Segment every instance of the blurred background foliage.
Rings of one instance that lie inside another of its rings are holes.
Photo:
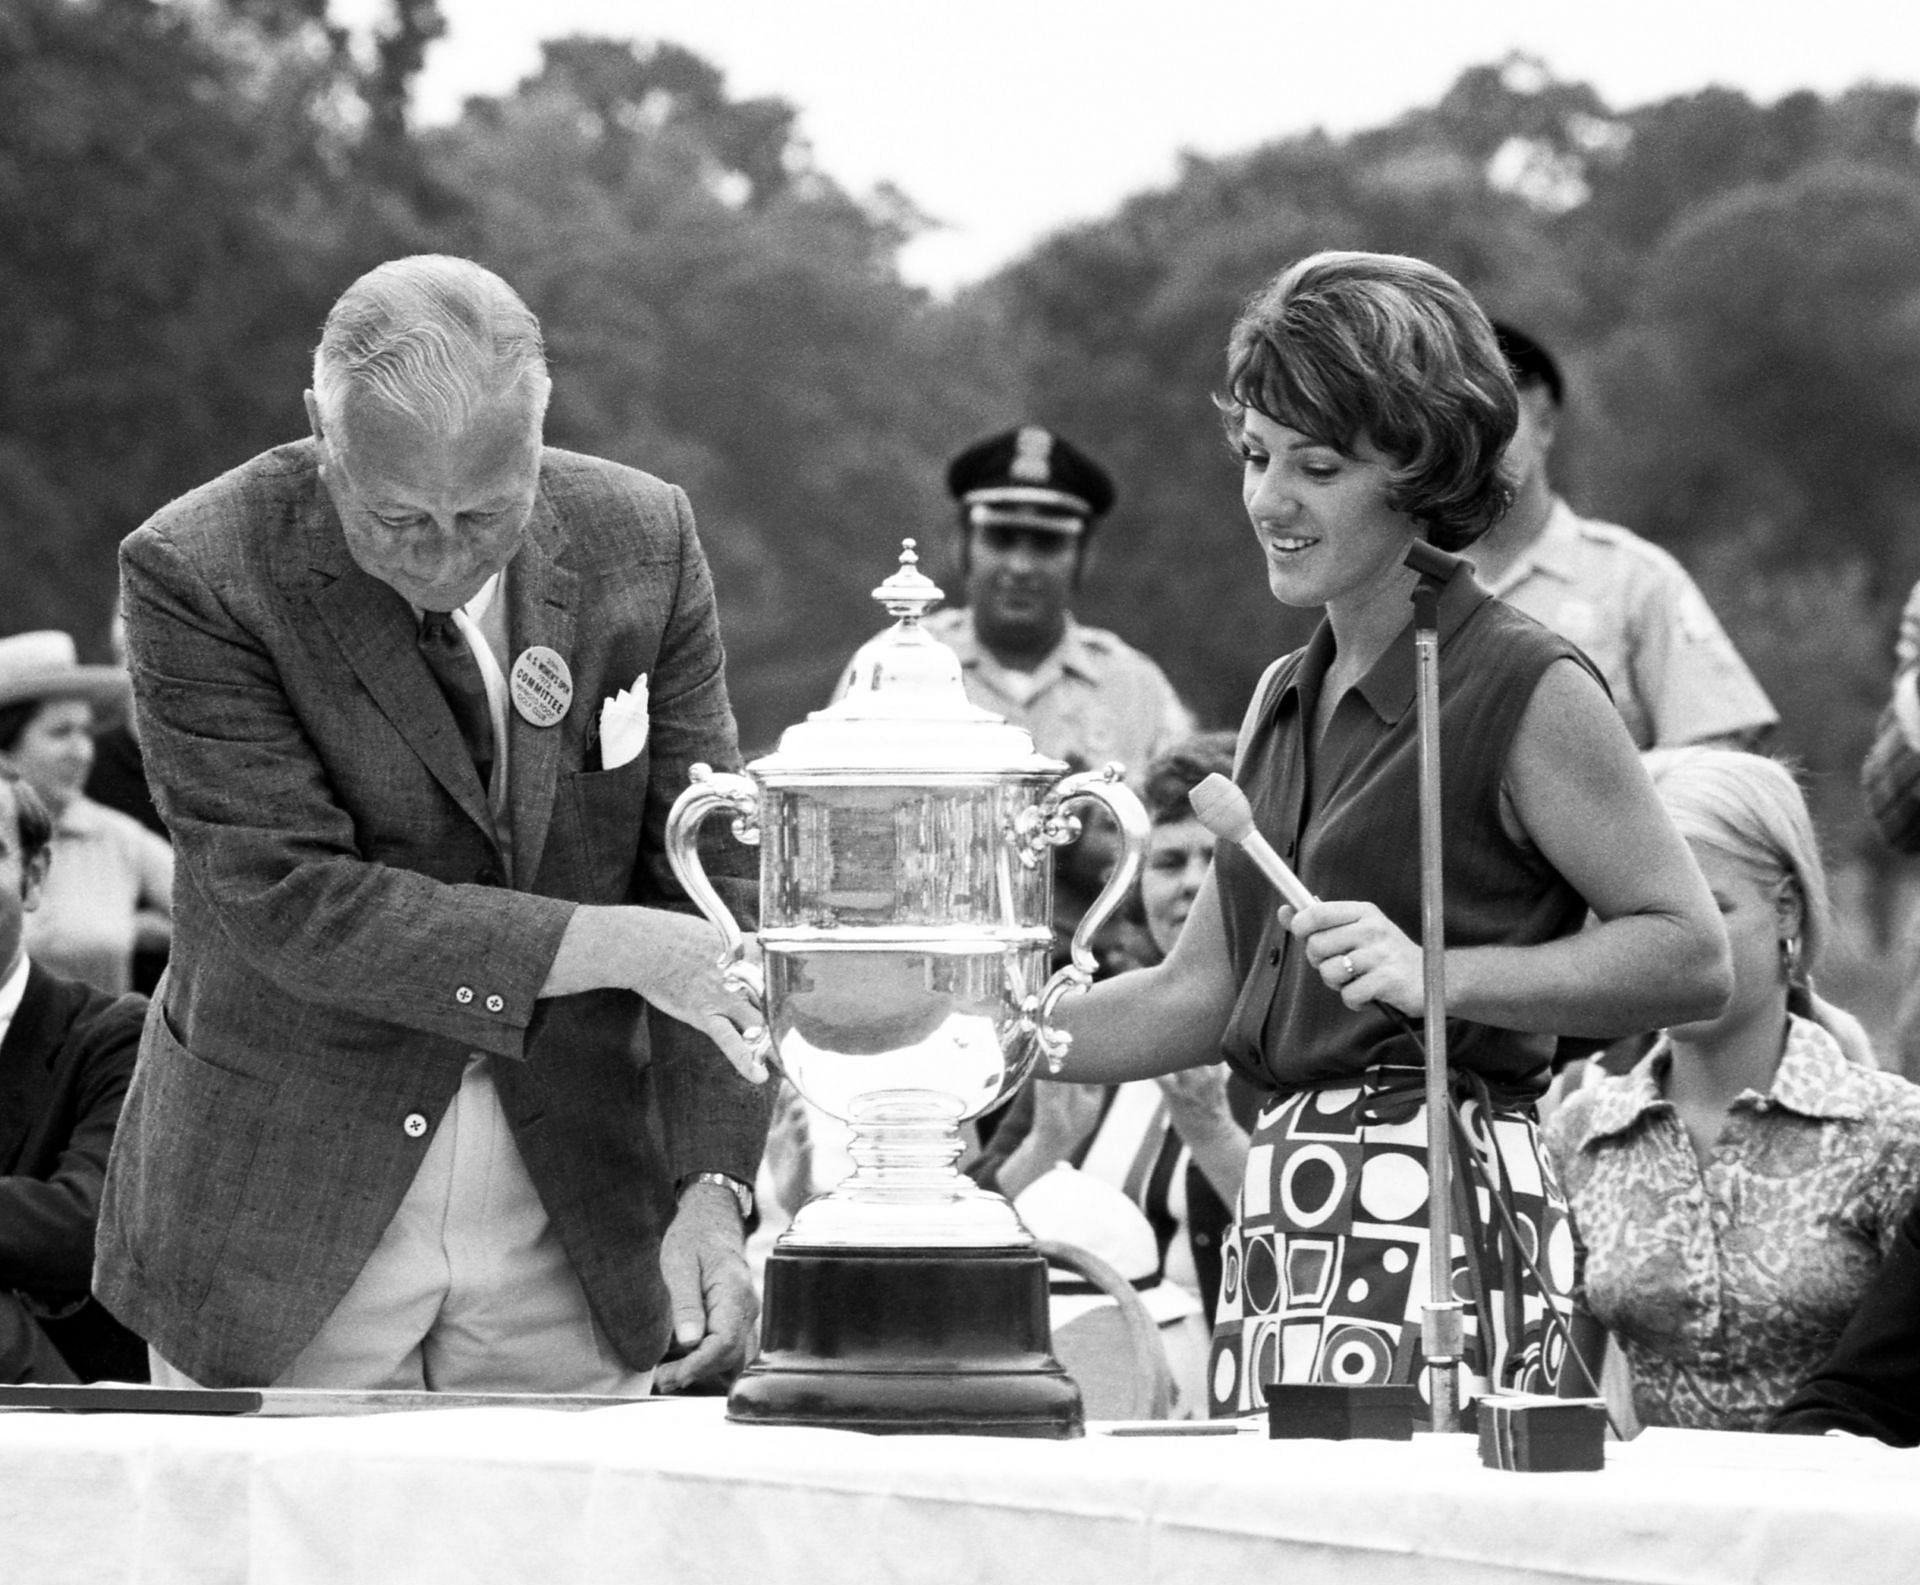
[[[102,652],[117,540],[168,498],[304,428],[299,400],[319,323],[338,290],[376,260],[438,249],[478,257],[516,283],[546,324],[557,379],[549,440],[648,468],[689,488],[716,572],[744,741],[757,749],[824,699],[847,653],[879,624],[869,593],[910,533],[952,586],[952,516],[941,483],[945,459],[969,439],[1024,417],[1057,426],[1112,465],[1122,500],[1100,532],[1079,611],[1154,652],[1208,724],[1234,725],[1260,668],[1306,628],[1266,595],[1211,400],[1226,329],[1242,298],[1292,257],[1330,245],[1400,251],[1431,258],[1561,352],[1572,380],[1557,473],[1577,507],[1639,528],[1691,567],[1784,714],[1780,746],[1805,762],[1828,839],[1842,855],[1872,852],[1854,781],[1886,679],[1896,610],[1920,563],[1920,87],[1888,84],[1761,105],[1723,88],[1624,109],[1520,56],[1467,70],[1438,103],[1354,136],[1291,135],[1228,158],[1188,157],[1174,182],[1050,238],[988,280],[942,302],[900,278],[897,250],[927,222],[901,192],[848,193],[810,164],[799,130],[805,106],[730,96],[719,72],[686,49],[582,38],[549,43],[540,72],[441,129],[410,125],[407,87],[444,25],[432,0],[394,0],[374,49],[356,53],[319,0],[6,0],[0,27],[0,627],[63,626]]]

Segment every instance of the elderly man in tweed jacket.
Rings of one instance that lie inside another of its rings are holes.
[[[693,763],[738,764],[710,579],[683,493],[643,473],[541,444],[548,378],[536,320],[504,281],[468,261],[426,256],[387,263],[353,284],[328,317],[307,402],[314,435],[256,458],[158,512],[122,546],[124,600],[144,752],[178,857],[173,961],[147,1022],[101,1212],[95,1289],[151,1345],[156,1382],[633,1393],[728,1377],[745,1359],[757,1308],[739,1248],[768,1102],[746,1078],[759,1010],[719,974],[719,936],[689,910],[662,852],[665,818]],[[603,705],[623,690],[645,704],[619,742],[602,735]],[[672,1336],[686,1353],[651,1378]]]

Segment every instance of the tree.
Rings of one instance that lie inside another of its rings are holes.
[[[1782,713],[1784,742],[1813,770],[1825,826],[1848,845],[1866,836],[1855,781],[1887,679],[1895,614],[1920,567],[1920,284],[1920,178],[1859,162],[1810,166],[1778,182],[1753,183],[1688,213],[1645,261],[1627,316],[1589,366],[1593,410],[1587,428],[1587,494],[1598,510],[1639,527],[1686,558]]]
[[[977,305],[996,313],[1026,375],[1029,409],[1114,466],[1121,498],[1097,545],[1100,561],[1077,608],[1152,650],[1190,703],[1213,725],[1235,723],[1264,664],[1305,637],[1315,615],[1276,608],[1259,576],[1213,394],[1220,383],[1227,332],[1244,299],[1288,262],[1325,247],[1363,248],[1419,254],[1452,271],[1489,299],[1554,300],[1561,263],[1531,204],[1492,185],[1477,154],[1484,132],[1462,148],[1436,119],[1425,116],[1342,143],[1319,135],[1287,140],[1226,160],[1189,159],[1171,188],[1130,199],[1113,218],[1058,234],[979,289]]]
[[[945,455],[1004,411],[991,369],[950,316],[900,281],[894,263],[904,217],[886,198],[870,209],[811,170],[792,136],[793,111],[775,101],[728,101],[717,72],[668,45],[644,54],[625,42],[573,39],[546,46],[543,68],[508,97],[472,104],[460,124],[433,140],[433,170],[474,206],[477,255],[515,282],[543,320],[556,376],[549,441],[632,463],[687,487],[700,516],[729,644],[729,680],[747,744],[766,748],[779,729],[823,704],[852,649],[885,621],[869,593],[894,564],[903,534],[922,537],[950,516],[939,489]]]
[[[35,573],[0,585],[0,623],[64,626],[96,650],[105,640],[118,539],[172,496],[305,427],[299,401],[316,328],[341,284],[382,256],[414,249],[427,235],[409,194],[384,192],[361,165],[361,120],[350,111],[362,82],[320,0],[237,0],[192,6],[141,0],[17,0],[0,15],[0,336],[10,353],[0,364],[0,511],[13,561]]]

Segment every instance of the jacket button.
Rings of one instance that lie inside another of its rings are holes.
[[[475,994],[472,988],[468,986],[459,986],[454,994],[456,1002],[463,1006],[472,1003]]]
[[[403,1130],[409,1138],[418,1139],[424,1136],[428,1129],[428,1120],[424,1114],[416,1112],[407,1115],[403,1122]]]
[[[497,1014],[503,1011],[504,1005],[503,998],[497,994],[493,994],[486,997],[485,1005],[488,1012]]]
[[[1284,844],[1283,857],[1290,861],[1294,857],[1295,849],[1295,844],[1291,839]]]
[[[1268,960],[1269,966],[1276,967],[1279,965],[1281,954],[1280,950],[1277,946],[1270,949],[1268,956]]]

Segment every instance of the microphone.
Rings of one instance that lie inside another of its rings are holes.
[[[1240,788],[1218,772],[1210,774],[1189,792],[1189,802],[1198,821],[1217,838],[1236,843],[1289,904],[1298,910],[1318,901],[1255,827],[1250,803]]]
[[[1189,793],[1189,802],[1198,821],[1218,839],[1236,842],[1288,904],[1299,910],[1318,901],[1255,828],[1249,800],[1238,786],[1220,773],[1211,773]],[[1410,1017],[1388,1003],[1376,1001],[1371,1003],[1419,1043],[1421,1034]]]
[[[1423,578],[1439,583],[1447,582],[1459,571],[1463,563],[1461,558],[1440,550],[1424,539],[1414,539],[1403,559],[1403,564]]]

